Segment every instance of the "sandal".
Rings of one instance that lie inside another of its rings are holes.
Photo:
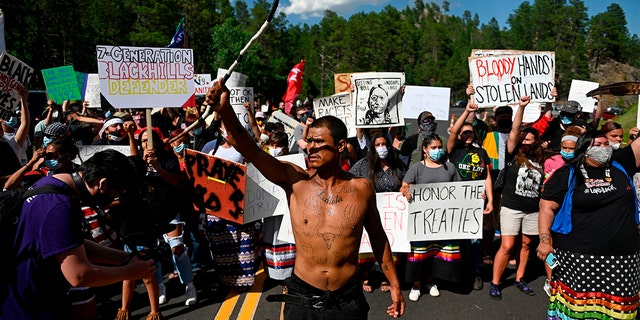
[[[380,291],[383,292],[389,292],[390,290],[390,283],[386,281],[383,281],[380,286]]]
[[[369,280],[364,280],[362,284],[363,290],[364,292],[371,293],[373,291],[372,287],[369,283]]]
[[[129,310],[119,308],[116,316],[115,320],[129,320],[129,316],[130,316]]]

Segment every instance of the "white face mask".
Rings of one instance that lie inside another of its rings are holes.
[[[269,148],[269,152],[272,156],[276,157],[282,155],[283,149],[282,147],[271,147]]]
[[[260,136],[260,140],[265,143],[269,141],[269,136],[266,134],[262,133]]]
[[[614,150],[616,150],[620,148],[621,144],[620,142],[611,142],[610,140],[609,145]]]
[[[609,146],[592,146],[588,148],[586,152],[586,156],[592,159],[600,164],[606,164],[610,159],[612,155],[613,149]]]
[[[384,159],[386,158],[388,154],[388,150],[386,146],[382,146],[380,147],[376,147],[375,149],[379,157],[379,158]]]

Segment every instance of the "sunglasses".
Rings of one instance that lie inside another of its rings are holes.
[[[58,158],[55,153],[50,152],[47,152],[44,154],[44,158],[47,160],[51,160],[58,159]]]

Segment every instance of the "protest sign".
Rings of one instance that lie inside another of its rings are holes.
[[[80,145],[76,147],[78,147],[79,151],[78,157],[72,159],[72,162],[78,165],[82,164],[81,159],[84,161],[88,159],[98,152],[106,150],[115,150],[127,156],[130,156],[130,147],[123,145]]]
[[[165,107],[180,107],[191,101],[195,102],[194,63],[194,57],[192,49],[176,48],[160,48],[109,46],[97,45],[96,50],[101,92],[110,104],[117,108],[151,108],[160,106]]]
[[[475,91],[474,100],[480,107],[499,106],[518,103],[520,97],[530,96],[532,102],[551,102],[555,99],[551,95],[551,90],[554,86],[555,64],[555,52],[522,52],[509,55],[490,55],[469,57],[469,67],[472,81]]]
[[[272,216],[283,215],[289,212],[288,203],[285,191],[280,187],[265,178],[257,169],[253,164],[247,164],[247,183],[245,195],[245,223]],[[294,154],[277,157],[278,160],[292,163],[304,169],[306,166],[303,153]]]
[[[349,73],[341,73],[337,74],[334,74],[334,84],[335,94],[337,94],[345,92],[350,92],[351,90],[351,78]]]
[[[12,116],[14,115],[14,109],[19,106],[22,95],[23,97],[28,91],[28,85],[33,75],[33,69],[18,59],[4,51],[0,57],[0,118],[8,120]]]
[[[410,252],[410,247],[408,239],[407,241],[408,217],[409,207],[406,198],[399,192],[376,193],[376,202],[382,225],[391,246],[392,252]],[[278,240],[290,243],[296,243],[293,235],[289,212],[287,211],[282,220],[278,235]],[[372,252],[369,235],[363,232],[360,245],[360,253]]]
[[[408,222],[408,241],[436,240],[467,239],[482,239],[483,197],[485,181],[462,181],[456,182],[420,184],[411,186],[412,201],[409,205]]]
[[[573,100],[578,102],[582,108],[582,112],[591,113],[593,112],[597,103],[597,100],[591,97],[587,97],[585,94],[599,87],[599,83],[595,82],[572,79],[571,86],[569,92],[568,100]]]
[[[75,72],[72,66],[62,66],[64,67],[59,67],[41,70],[46,87],[48,97],[58,104],[62,104],[64,100],[80,100],[82,99]]]
[[[445,121],[449,121],[450,88],[438,87],[412,86],[407,85],[402,99],[403,118],[417,119],[422,111],[428,111],[432,113],[437,120]]]
[[[186,149],[185,158],[185,167],[187,175],[193,184],[194,204],[200,210],[204,211],[209,215],[213,215],[226,220],[240,224],[244,223],[245,194],[246,186],[246,166],[242,164],[222,159],[190,149]]]
[[[88,79],[88,75],[89,74],[76,71],[75,72],[77,85],[81,96],[81,100],[85,101],[85,93]]]
[[[539,103],[534,103],[532,102],[527,105],[524,110],[522,123],[532,123],[539,119],[541,110],[542,110],[543,104]],[[519,106],[513,106],[513,105],[509,107],[511,107],[513,111],[512,116],[512,121],[515,117],[515,114]]]
[[[356,132],[354,114],[350,98],[351,94],[347,92],[332,95],[332,96],[314,99],[313,103],[314,107],[315,115],[318,118],[329,115],[334,116],[342,120],[347,127],[348,133],[348,137],[356,137]]]
[[[287,115],[283,112],[273,112],[271,116],[267,122],[279,122],[283,124],[285,133],[287,133],[289,140],[289,149],[291,149],[296,142],[294,139],[294,133],[295,129],[299,124],[299,122]]]
[[[248,116],[246,107],[243,105],[248,102],[252,111],[253,107],[253,87],[228,87],[230,91],[229,99],[230,103],[234,110],[238,118],[243,125],[248,131],[252,133],[252,127]]]
[[[196,74],[194,78],[195,88],[195,94],[198,95],[206,95],[212,85],[211,74]]]
[[[397,73],[389,72],[377,73],[361,73],[351,74],[351,78],[354,90],[352,98],[352,104],[355,111],[354,116],[356,120],[355,126],[359,128],[384,127],[404,125],[404,119],[402,115],[402,94],[401,90],[405,80],[404,73]]]
[[[247,75],[237,72],[233,71],[235,72],[232,72],[229,78],[226,83],[225,83],[227,87],[245,87],[246,85]],[[216,79],[223,78],[228,71],[227,69],[218,68]]]
[[[98,74],[88,74],[87,79],[86,88],[84,96],[84,100],[89,102],[88,108],[101,108],[100,89],[100,84]]]

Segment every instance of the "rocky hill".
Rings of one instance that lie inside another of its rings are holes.
[[[605,63],[600,64],[596,70],[592,70],[591,75],[592,81],[596,81],[601,85],[607,85],[619,82],[632,81],[640,81],[640,69],[635,68],[630,65],[611,60],[610,60]],[[638,103],[638,95],[619,97],[607,95],[602,97],[605,106],[611,106],[616,105],[625,108],[627,108]]]

